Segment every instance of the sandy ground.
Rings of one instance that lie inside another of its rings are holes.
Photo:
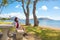
[[[33,40],[35,39],[31,37],[27,38],[23,37],[23,40]],[[14,40],[12,38],[8,38],[8,40]]]

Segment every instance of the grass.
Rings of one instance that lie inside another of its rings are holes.
[[[0,20],[0,24],[11,24],[13,22],[1,22]]]
[[[45,28],[47,29],[43,29],[40,27],[32,27],[28,26],[27,28],[26,26],[26,32],[28,33],[29,32],[30,33],[31,32],[36,35],[38,36],[36,37],[39,37],[43,40],[60,40],[60,31],[49,29]]]
[[[1,21],[3,22],[0,21],[0,24],[12,24],[12,22],[5,22]],[[12,28],[9,29],[12,31],[14,31],[16,29],[12,27]],[[0,28],[0,32],[2,32],[2,28]]]
[[[25,29],[26,32],[29,33],[36,35],[36,37],[38,37],[42,39],[43,40],[60,40],[60,31],[47,28],[35,27],[22,25]],[[11,22],[0,22],[0,24],[11,24]],[[11,31],[15,30],[15,28],[10,28]],[[0,31],[2,30],[1,28]]]

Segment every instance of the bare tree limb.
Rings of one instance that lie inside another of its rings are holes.
[[[24,0],[22,0],[22,7],[25,14],[26,15],[27,14],[24,7]]]

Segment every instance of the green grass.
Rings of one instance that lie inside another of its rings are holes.
[[[12,22],[6,22],[0,21],[0,24],[12,24]],[[14,31],[16,29],[12,27],[12,28],[9,29],[12,31]],[[0,28],[0,32],[2,32],[2,30],[4,29]]]
[[[27,30],[24,30],[28,33],[34,34],[35,35],[43,40],[60,40],[60,31],[50,29],[46,28],[37,27],[27,26],[22,26]],[[11,24],[11,22],[0,22],[0,24]],[[10,28],[11,31],[14,31],[16,29],[14,28]],[[1,31],[3,29],[0,29],[0,33]]]
[[[49,29],[42,29],[39,27],[28,27],[30,26],[26,27],[26,32],[31,32],[36,35],[36,36],[41,38],[43,40],[60,40],[60,31],[53,30]]]
[[[13,22],[1,22],[0,20],[0,24],[11,24]]]

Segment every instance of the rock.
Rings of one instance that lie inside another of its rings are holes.
[[[23,33],[21,33],[17,32],[16,35],[16,39],[19,40],[23,40]]]
[[[1,39],[3,35],[4,34],[0,33],[0,40],[1,40]]]

